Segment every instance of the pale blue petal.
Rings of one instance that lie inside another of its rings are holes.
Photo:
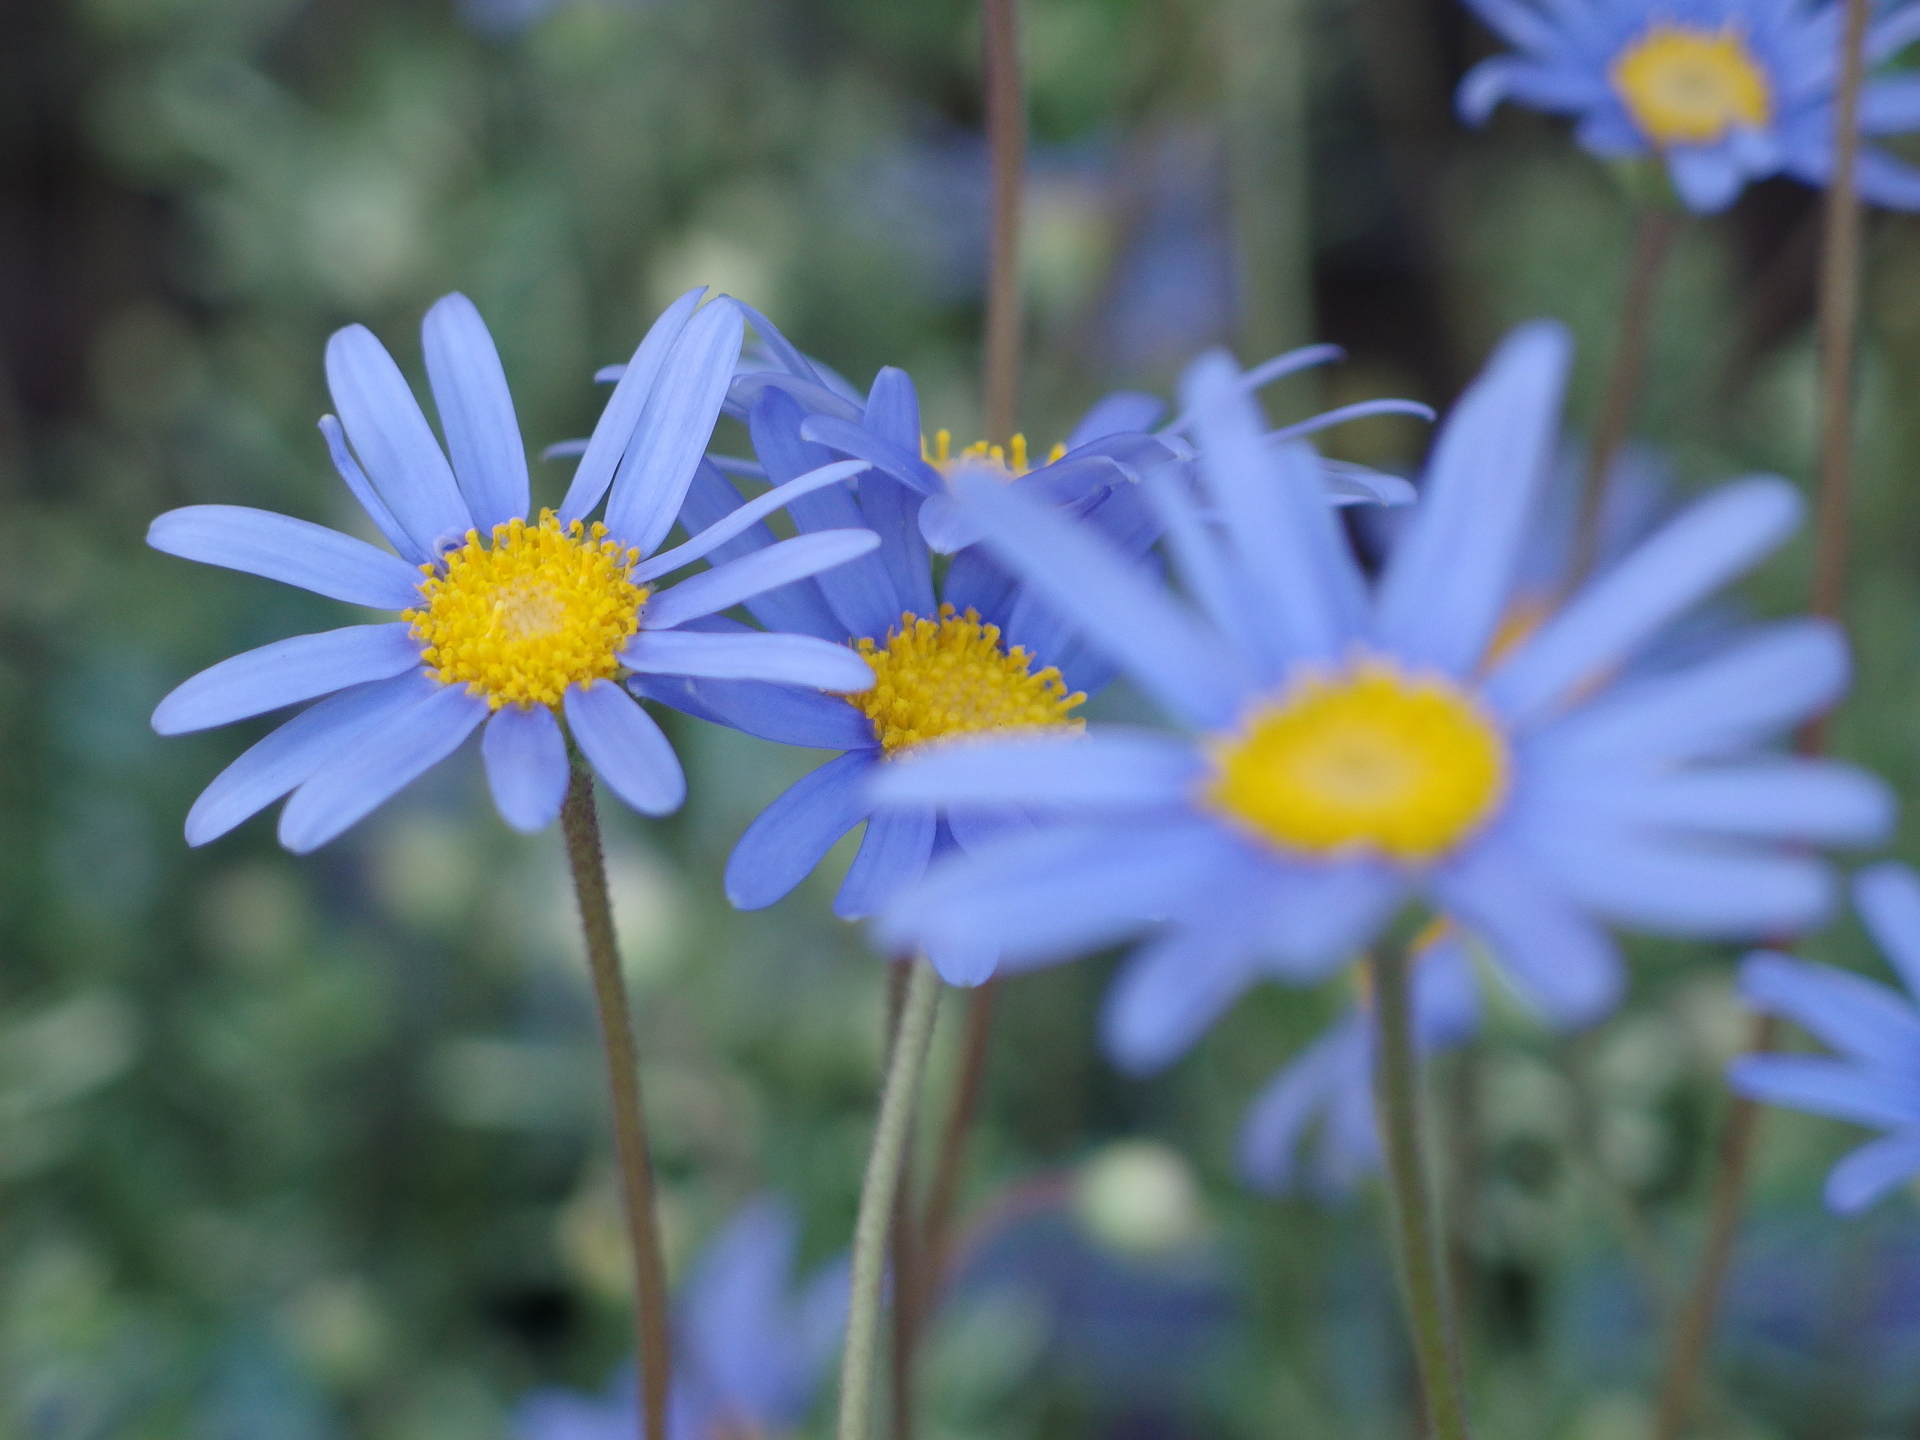
[[[996,947],[956,944],[935,939],[924,946],[925,955],[945,983],[953,987],[969,988],[983,984],[997,973],[1001,953]]]
[[[776,1431],[807,1406],[810,1366],[797,1332],[786,1293],[798,1240],[798,1221],[789,1207],[775,1197],[762,1197],[741,1207],[699,1254],[683,1283],[680,1313],[684,1363],[675,1368],[698,1375],[722,1409],[758,1428]]]
[[[636,427],[665,362],[707,290],[701,285],[682,295],[657,318],[627,364],[596,425],[558,514],[563,525],[588,515],[604,496],[633,440]]]
[[[829,750],[867,749],[877,745],[871,721],[848,701],[836,695],[754,681],[695,679],[682,676],[636,676],[628,685],[636,693],[717,724],[781,744]]]
[[[748,827],[728,859],[724,881],[726,896],[737,909],[752,910],[771,905],[791,891],[820,861],[836,842],[871,812],[865,789],[869,771],[879,763],[878,750],[859,750],[834,758],[797,782],[773,802]]]
[[[817,581],[800,581],[743,602],[753,617],[769,630],[808,634],[835,640],[846,638],[846,629],[829,608]],[[681,522],[696,533],[717,524],[743,506],[741,494],[710,458],[697,466],[681,511]],[[764,523],[757,523],[711,550],[710,563],[739,558],[777,543],[777,537]]]
[[[283,724],[241,754],[208,785],[188,812],[184,832],[189,845],[198,846],[219,838],[309,778],[325,762],[396,713],[441,688],[421,670],[391,679],[355,686],[324,699]]]
[[[977,854],[1017,837],[1034,834],[1039,827],[1026,811],[1017,807],[1010,806],[1003,808],[942,809],[942,817],[954,844],[967,852]]]
[[[801,424],[800,433],[803,438],[847,456],[868,461],[911,490],[925,496],[942,493],[943,483],[940,474],[920,458],[915,447],[893,441],[858,424],[834,416],[817,414],[807,417]]]
[[[1416,1048],[1425,1055],[1468,1041],[1480,1028],[1482,1012],[1480,990],[1471,956],[1457,926],[1448,926],[1445,935],[1415,953],[1411,975],[1413,1032]]]
[[[874,915],[924,875],[932,855],[937,821],[934,810],[924,808],[895,810],[871,815],[859,850],[836,897],[833,912],[842,919],[855,920]]]
[[[399,369],[386,349],[364,326],[352,325],[334,333],[328,342],[325,365],[329,388],[347,436],[383,502],[420,551],[431,557],[463,537],[474,524],[446,458]]]
[[[1833,1049],[1895,1073],[1906,1071],[1920,1087],[1920,1014],[1894,990],[1858,975],[1773,952],[1763,952],[1746,958],[1739,970],[1739,993],[1756,1010],[1789,1018]]]
[[[525,450],[508,384],[493,339],[473,303],[458,292],[443,297],[429,311],[423,323],[424,358],[458,485],[476,526],[483,535],[490,535],[494,527],[529,515],[530,493]]]
[[[1462,120],[1473,126],[1483,125],[1501,101],[1511,100],[1531,108],[1557,113],[1574,113],[1605,99],[1605,84],[1596,77],[1553,64],[1542,64],[1518,55],[1498,55],[1476,64],[1459,84],[1455,103]]]
[[[1165,402],[1156,396],[1145,392],[1121,391],[1111,393],[1099,400],[1086,412],[1067,437],[1066,444],[1069,450],[1116,434],[1150,431],[1165,413]]]
[[[1023,805],[1074,812],[1176,807],[1188,800],[1206,765],[1192,745],[1152,732],[1105,729],[1089,735],[1037,735],[1022,739],[978,740],[924,748],[887,766],[876,779],[874,795],[877,805],[928,805],[960,808]]]
[[[1920,1086],[1864,1069],[1854,1063],[1821,1056],[1799,1055],[1747,1055],[1730,1062],[1727,1081],[1733,1090],[1751,1099],[1871,1126],[1902,1129],[1920,1124]]]
[[[910,452],[921,443],[922,429],[916,386],[906,371],[892,366],[883,366],[876,374],[866,401],[862,422],[869,431],[891,444]]]
[[[1557,322],[1535,321],[1513,329],[1440,427],[1418,503],[1406,531],[1390,556],[1379,592],[1375,627],[1386,648],[1404,661],[1464,676],[1478,667],[1504,613],[1539,490],[1551,463],[1572,347],[1569,332]]]
[[[1770,553],[1798,526],[1804,506],[1793,487],[1780,479],[1758,478],[1723,486],[1689,508],[1582,591],[1494,671],[1483,692],[1491,703],[1518,726],[1537,720],[1580,687],[1617,666],[1669,622]]]
[[[1884,76],[1870,81],[1862,90],[1859,97],[1858,121],[1861,134],[1871,136],[1895,134],[1920,128],[1920,77],[1909,73]]]
[[[1824,845],[1871,845],[1883,842],[1892,831],[1897,806],[1890,790],[1876,776],[1840,762],[1778,759],[1746,765],[1690,770],[1651,777],[1592,774],[1583,787],[1584,806],[1616,820],[1668,830],[1754,839],[1795,840]]]
[[[770,683],[807,686],[834,692],[856,692],[870,689],[875,681],[869,663],[849,647],[809,636],[752,632],[725,634],[685,631],[642,630],[620,653],[621,662],[636,673],[766,681]]]
[[[838,530],[809,533],[787,540],[696,575],[650,597],[643,613],[643,625],[650,631],[668,630],[685,622],[719,612],[763,592],[809,577],[874,551],[880,539],[869,530]]]
[[[1407,883],[1401,872],[1376,862],[1357,860],[1325,864],[1280,866],[1252,849],[1244,849],[1239,885],[1264,891],[1267,910],[1265,940],[1270,949],[1268,971],[1292,982],[1315,981],[1367,944],[1390,919],[1406,892]],[[1221,881],[1232,872],[1223,870]]]
[[[563,701],[567,724],[581,751],[616,795],[641,814],[660,816],[677,810],[685,798],[685,776],[667,737],[634,699],[613,681],[597,680],[585,687],[569,686]]]
[[[229,723],[361,683],[389,678],[421,664],[419,644],[404,621],[355,626],[278,641],[232,657],[193,676],[164,697],[153,713],[152,726],[161,735],[176,735]]]
[[[348,446],[345,434],[337,418],[331,415],[323,415],[318,425],[329,451],[331,461],[355,498],[382,534],[406,562],[416,565],[427,562],[430,554],[420,548],[399,524],[373,487]]]
[[[1910,868],[1898,862],[1886,862],[1866,869],[1856,876],[1852,887],[1856,909],[1885,956],[1898,973],[1909,993],[1920,998],[1920,880]]]
[[[1270,1194],[1283,1195],[1297,1188],[1297,1155],[1314,1120],[1330,1107],[1334,1095],[1358,1072],[1364,1085],[1370,1053],[1364,1013],[1354,1008],[1273,1075],[1252,1102],[1239,1130],[1238,1154],[1241,1172],[1251,1186]]]
[[[358,736],[354,744],[325,763],[295,791],[282,813],[278,831],[281,844],[295,853],[306,854],[340,835],[458,748],[489,713],[485,700],[468,695],[462,686],[443,686]]]
[[[738,307],[722,296],[699,311],[688,321],[653,385],[609,494],[605,522],[611,535],[650,557],[671,530],[695,470],[711,438],[740,348],[744,325]]]
[[[391,610],[405,609],[419,601],[421,573],[392,554],[323,526],[258,509],[224,505],[196,505],[166,512],[150,523],[147,544],[164,553],[269,578],[352,604]]]
[[[1352,403],[1322,412],[1309,418],[1270,432],[1266,438],[1270,445],[1311,435],[1359,419],[1382,415],[1409,415],[1430,422],[1437,418],[1437,413],[1432,407],[1421,402],[1401,399],[1384,398]]]
[[[1849,1215],[1858,1213],[1901,1182],[1920,1172],[1920,1134],[1909,1132],[1880,1138],[1859,1148],[1834,1166],[1826,1183],[1824,1197],[1829,1207],[1838,1214]]]
[[[869,471],[860,482],[858,500],[863,523],[882,538],[878,555],[904,608],[922,617],[936,613],[928,545],[920,527],[918,515],[922,497],[878,471]]]
[[[1259,978],[1258,952],[1261,937],[1259,907],[1244,896],[1220,896],[1219,909],[1200,924],[1175,924],[1129,956],[1109,987],[1101,1007],[1101,1033],[1107,1054],[1120,1068],[1138,1075],[1162,1070],[1191,1048]]]
[[[831,484],[841,483],[864,468],[863,462],[849,461],[825,465],[772,489],[694,534],[686,543],[655,556],[634,568],[632,579],[645,583],[704,557],[748,531],[767,515],[786,506],[794,499]]]
[[[513,829],[532,834],[548,828],[559,815],[569,783],[570,771],[564,734],[551,709],[545,705],[529,707],[509,704],[496,711],[483,733],[481,750],[492,795],[499,813]]]

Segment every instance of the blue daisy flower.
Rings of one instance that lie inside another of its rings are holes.
[[[704,1249],[688,1275],[677,1308],[675,1371],[670,1392],[666,1440],[712,1440],[721,1436],[783,1436],[798,1431],[812,1406],[822,1373],[841,1341],[847,1308],[848,1266],[844,1258],[825,1264],[794,1295],[790,1291],[799,1226],[788,1204],[765,1196],[745,1206]],[[599,1397],[553,1387],[532,1393],[515,1408],[514,1427],[519,1440],[631,1440],[639,1425],[638,1376],[628,1364]]]
[[[1651,636],[1776,547],[1798,525],[1803,504],[1787,482],[1762,476],[1726,486],[1695,503],[1582,589],[1520,643],[1488,664],[1553,440],[1571,349],[1564,329],[1542,321],[1510,335],[1439,431],[1416,517],[1371,585],[1321,503],[1310,451],[1266,445],[1263,423],[1224,355],[1202,357],[1183,383],[1197,426],[1204,511],[1179,487],[1147,481],[1191,604],[1167,591],[1095,533],[1005,487],[963,477],[955,487],[1001,561],[1107,651],[1188,734],[1116,729],[1063,742],[1019,738],[945,746],[885,768],[874,789],[881,806],[1022,807],[1044,819],[1030,836],[942,866],[883,916],[878,938],[897,951],[926,941],[1000,952],[1003,972],[1051,963],[1151,930],[1118,977],[1107,1033],[1123,1052],[1179,1053],[1261,975],[1313,981],[1365,946],[1416,896],[1484,942],[1515,988],[1554,1024],[1588,1024],[1617,1002],[1624,970],[1604,921],[1716,939],[1798,931],[1822,921],[1832,904],[1832,875],[1806,844],[1874,842],[1889,831],[1894,803],[1879,781],[1843,763],[1790,759],[1767,748],[1787,728],[1837,699],[1849,670],[1842,634],[1817,619],[1765,626],[1704,662],[1628,679],[1619,670]]]
[[[364,326],[339,330],[327,345],[326,374],[340,417],[321,420],[336,468],[394,551],[291,517],[238,506],[202,505],[171,511],[153,521],[148,543],[165,552],[290,583],[354,605],[402,612],[401,619],[279,641],[224,661],[184,682],[158,704],[152,725],[166,736],[202,730],[326,696],[242,754],[200,795],[185,824],[190,844],[207,843],[291,791],[278,828],[283,845],[304,853],[339,835],[455,749],[484,722],[482,757],[499,813],[518,830],[540,830],[556,818],[569,785],[568,737],[617,794],[641,812],[662,815],[682,803],[685,777],[666,737],[626,690],[635,675],[742,676],[853,692],[872,684],[867,665],[842,647],[799,635],[706,633],[707,618],[750,597],[868,553],[879,541],[864,530],[813,534],[763,549],[663,589],[656,582],[693,561],[716,556],[740,530],[783,502],[845,478],[846,464],[801,477],[672,549],[661,552],[729,386],[744,330],[738,307],[723,297],[700,309],[701,290],[672,305],[649,331],[609,401],[560,508],[532,514],[525,452],[497,351],[475,307],[458,293],[438,301],[423,323],[427,369],[448,442],[443,452],[394,360]],[[587,523],[604,496],[605,520]]]
[[[1830,179],[1842,5],[1835,0],[1668,0],[1466,0],[1480,18],[1516,49],[1478,64],[1462,81],[1456,101],[1466,121],[1482,124],[1502,99],[1578,118],[1577,137],[1586,150],[1605,160],[1661,156],[1680,199],[1692,210],[1708,214],[1726,208],[1748,182],[1780,173],[1820,187]],[[1885,136],[1920,128],[1920,80],[1898,75],[1867,80],[1860,98],[1859,125],[1863,137]],[[1920,209],[1920,173],[1879,148],[1861,147],[1854,177],[1863,197],[1891,208]],[[1896,2],[1870,24],[1864,54],[1869,68],[1888,60],[1920,35],[1920,5]]]
[[[1862,872],[1854,882],[1855,907],[1908,993],[1852,973],[1773,952],[1756,953],[1741,965],[1740,994],[1757,1010],[1792,1020],[1839,1053],[1835,1056],[1753,1055],[1734,1060],[1728,1074],[1733,1089],[1752,1099],[1859,1123],[1890,1132],[1845,1157],[1829,1174],[1825,1192],[1828,1206],[1839,1213],[1857,1213],[1896,1184],[1920,1171],[1920,1007],[1912,997],[1920,997],[1920,876],[1903,864],[1888,862]]]

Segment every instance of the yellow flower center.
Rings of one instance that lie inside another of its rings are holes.
[[[1506,792],[1509,762],[1505,738],[1469,695],[1439,675],[1409,675],[1380,660],[1363,660],[1341,675],[1304,677],[1278,700],[1253,709],[1240,731],[1217,742],[1203,800],[1260,838],[1288,851],[1315,856],[1371,852],[1408,865],[1433,860],[1488,820]]]
[[[1767,124],[1773,108],[1768,77],[1732,24],[1715,31],[1700,26],[1654,22],[1643,35],[1620,52],[1609,69],[1609,79],[1639,128],[1658,146],[1717,143],[1734,126],[1759,127]]]
[[[906,612],[882,642],[862,637],[855,647],[874,669],[875,683],[870,690],[845,697],[870,720],[886,753],[946,737],[983,732],[1040,727],[1084,727],[1067,713],[1085,701],[1084,692],[1069,693],[1057,667],[1030,672],[1032,657],[1024,647],[1002,648],[999,627],[982,623],[974,609],[958,615],[952,605],[942,605],[938,621]]]
[[[1007,447],[980,441],[969,445],[956,454],[951,451],[951,431],[943,429],[936,432],[931,448],[923,435],[921,441],[922,460],[948,476],[961,466],[995,468],[1004,472],[1009,479],[1026,474],[1030,469],[1027,442],[1023,434],[1013,435]],[[1055,443],[1044,463],[1051,464],[1066,455],[1065,443]]]
[[[441,567],[423,566],[423,606],[403,612],[435,678],[447,685],[464,684],[496,710],[506,704],[557,706],[569,685],[614,678],[620,669],[616,653],[637,630],[648,589],[628,578],[640,552],[606,539],[606,526],[596,523],[588,530],[578,519],[564,529],[553,511],[544,510],[535,526],[517,518],[494,528],[490,547],[471,529],[464,545],[444,555]]]

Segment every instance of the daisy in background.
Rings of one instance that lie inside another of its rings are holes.
[[[1502,99],[1577,118],[1576,138],[1590,153],[1607,160],[1659,157],[1684,205],[1701,214],[1724,210],[1750,181],[1782,173],[1816,187],[1826,185],[1831,169],[1842,4],[1833,0],[1501,0],[1466,0],[1471,10],[1515,49],[1477,64],[1461,83],[1456,102],[1464,120],[1482,125]],[[1920,129],[1920,77],[1894,75],[1868,80],[1860,96],[1859,131],[1867,138]],[[1859,151],[1854,178],[1863,198],[1893,208],[1920,209],[1920,172],[1870,144]],[[1920,4],[1895,2],[1869,25],[1863,58],[1870,70],[1889,60],[1920,35]]]
[[[902,810],[874,820],[867,781],[889,759],[952,736],[1009,728],[1078,732],[1078,705],[1112,679],[1112,662],[1081,643],[1066,610],[1022,583],[978,545],[960,544],[937,579],[927,514],[946,493],[938,442],[923,461],[918,392],[905,371],[884,368],[858,406],[757,315],[779,367],[745,371],[734,392],[746,404],[758,475],[777,483],[820,472],[838,453],[871,465],[853,482],[812,492],[787,507],[802,533],[866,525],[882,538],[874,554],[749,603],[762,624],[848,645],[871,662],[878,678],[871,691],[839,698],[777,685],[649,680],[645,693],[702,717],[775,741],[843,752],[778,797],[744,833],[725,871],[727,894],[740,909],[761,909],[789,893],[849,829],[868,821],[859,851],[835,899],[835,913],[846,920],[872,916],[942,853],[979,848],[1028,823],[1019,805]],[[1160,532],[1158,513],[1141,499],[1141,476],[1157,474],[1180,488],[1192,484],[1185,442],[1125,426],[1153,423],[1161,406],[1149,397],[1120,395],[1096,405],[1056,462],[1028,471],[1007,456],[948,457],[956,473],[984,474],[1102,535],[1130,565],[1141,565]],[[687,502],[689,524],[715,524],[742,503],[740,493],[715,464],[695,477]],[[973,984],[987,978],[994,952],[935,940],[928,955],[950,983]],[[732,541],[742,552],[774,543],[771,531],[759,526]],[[1389,498],[1411,498],[1406,482],[1382,476],[1377,486]],[[1336,475],[1326,489],[1375,483]],[[1287,369],[1255,371],[1249,385]],[[1291,366],[1329,357],[1317,350]],[[1335,415],[1377,412],[1369,405]]]
[[[744,1440],[793,1434],[805,1423],[826,1366],[842,1342],[847,1304],[848,1267],[844,1257],[825,1263],[791,1294],[799,1226],[790,1206],[776,1197],[763,1197],[744,1206],[697,1256],[678,1299],[675,1362],[666,1440]],[[599,1397],[557,1388],[536,1391],[521,1400],[513,1415],[516,1440],[632,1440],[639,1423],[637,1375],[628,1364]]]
[[[1416,899],[1479,938],[1522,997],[1554,1025],[1588,1024],[1617,1003],[1625,973],[1607,923],[1710,939],[1798,932],[1823,921],[1832,903],[1832,876],[1807,845],[1873,843],[1889,831],[1894,803],[1879,781],[1843,763],[1791,759],[1772,748],[1784,731],[1841,695],[1849,666],[1840,632],[1814,619],[1763,626],[1705,661],[1638,678],[1620,672],[1651,636],[1776,547],[1798,525],[1802,502],[1786,481],[1757,477],[1725,486],[1685,509],[1489,666],[1535,497],[1552,451],[1571,345],[1562,327],[1542,321],[1511,334],[1440,429],[1414,520],[1371,585],[1321,502],[1311,453],[1265,443],[1263,423],[1225,355],[1202,357],[1182,386],[1197,429],[1202,496],[1150,483],[1187,597],[1174,595],[1093,532],[1003,487],[964,477],[954,487],[999,559],[1107,650],[1185,733],[1111,729],[1069,739],[1011,738],[940,747],[880,771],[873,792],[881,808],[1025,806],[1034,832],[942,866],[888,910],[879,939],[894,951],[929,942],[998,951],[1003,973],[1041,966],[1148,932],[1119,975],[1103,1023],[1115,1054],[1177,1055],[1260,977],[1314,981],[1368,946]]]
[[[1753,954],[1741,966],[1740,993],[1758,1011],[1792,1020],[1839,1054],[1832,1056],[1762,1054],[1734,1060],[1728,1073],[1732,1089],[1752,1099],[1845,1120],[1890,1132],[1853,1152],[1832,1169],[1824,1189],[1829,1208],[1846,1215],[1860,1211],[1897,1184],[1920,1172],[1920,1007],[1913,997],[1920,997],[1920,877],[1906,865],[1890,862],[1863,871],[1854,881],[1855,908],[1908,993],[1849,972],[1770,951]]]
[[[356,823],[486,725],[481,748],[495,805],[514,828],[539,831],[557,817],[569,783],[571,742],[625,802],[648,815],[674,811],[684,798],[684,775],[666,737],[626,690],[634,675],[738,676],[853,692],[872,684],[868,665],[844,648],[808,636],[698,632],[702,618],[871,551],[877,538],[860,530],[807,534],[660,589],[660,579],[717,551],[758,517],[859,467],[843,464],[792,480],[675,548],[662,552],[733,375],[744,329],[737,306],[696,289],[674,303],[650,330],[611,396],[559,509],[532,512],[525,452],[499,356],[479,314],[463,295],[447,295],[428,312],[423,329],[428,374],[447,441],[444,453],[389,352],[361,325],[337,331],[326,349],[327,380],[340,416],[320,422],[337,469],[393,550],[290,517],[238,506],[202,505],[167,512],[152,523],[148,543],[170,554],[284,581],[353,605],[400,612],[400,619],[283,640],[223,661],[180,685],[157,706],[152,724],[162,735],[199,731],[326,696],[243,753],[200,795],[185,824],[190,844],[207,843],[291,791],[278,831],[289,850],[309,852]],[[587,519],[605,498],[604,520]]]

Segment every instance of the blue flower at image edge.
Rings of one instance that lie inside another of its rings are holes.
[[[898,951],[926,941],[999,950],[1001,972],[1042,966],[1150,931],[1122,968],[1103,1017],[1108,1050],[1134,1069],[1150,1069],[1180,1054],[1260,976],[1311,982],[1348,960],[1416,897],[1479,939],[1522,996],[1555,1025],[1587,1024],[1617,1003],[1625,972],[1605,922],[1709,939],[1800,932],[1830,912],[1833,878],[1807,844],[1874,843],[1890,830],[1894,804],[1884,785],[1854,767],[1772,753],[1777,737],[1844,691],[1848,667],[1841,633],[1818,619],[1765,625],[1701,662],[1630,678],[1621,667],[1675,619],[1776,547],[1797,526],[1803,506],[1790,484],[1766,476],[1728,485],[1692,505],[1582,588],[1526,638],[1489,661],[1553,441],[1571,345],[1560,326],[1538,322],[1514,332],[1440,428],[1416,513],[1377,582],[1369,583],[1319,495],[1310,452],[1264,444],[1261,419],[1225,356],[1203,357],[1183,384],[1197,422],[1203,497],[1150,485],[1189,604],[1090,532],[995,484],[958,480],[955,488],[1001,562],[1078,624],[1186,733],[1114,728],[1058,740],[1007,738],[936,747],[887,767],[874,786],[882,808],[1027,806],[1034,833],[937,867],[882,917],[880,941]]]
[[[569,782],[568,736],[616,793],[644,814],[669,813],[684,799],[685,779],[667,738],[627,691],[635,675],[722,676],[858,691],[873,683],[868,665],[843,647],[805,636],[714,632],[716,612],[864,554],[879,542],[865,530],[817,533],[766,548],[659,590],[659,577],[719,552],[745,527],[789,500],[842,480],[858,465],[833,465],[764,496],[672,550],[658,551],[675,522],[729,385],[744,332],[739,308],[722,296],[701,308],[699,289],[670,306],[648,333],[611,396],[558,511],[532,515],[525,451],[499,357],[477,310],[457,293],[437,302],[423,324],[427,369],[448,444],[444,453],[389,352],[362,326],[337,331],[327,346],[327,380],[341,418],[321,421],[337,469],[394,552],[305,521],[245,507],[200,504],[155,519],[148,543],[174,555],[283,581],[353,605],[404,612],[403,619],[281,640],[219,663],[175,688],[154,711],[153,728],[168,736],[222,725],[325,696],[239,756],[201,795],[186,820],[189,843],[207,843],[291,791],[278,831],[288,849],[308,852],[340,834],[455,749],[483,722],[482,756],[498,811],[515,828],[538,831],[557,817]],[[585,523],[604,496],[605,523]]]
[[[676,1306],[674,1373],[669,1391],[668,1440],[713,1440],[722,1436],[780,1436],[797,1430],[811,1409],[821,1375],[841,1342],[847,1306],[849,1268],[843,1257],[821,1266],[794,1295],[789,1293],[798,1233],[797,1220],[786,1202],[765,1196],[744,1206],[706,1246],[689,1272]],[[631,1440],[639,1431],[638,1377],[630,1364],[617,1374],[603,1396],[586,1396],[557,1387],[533,1392],[517,1405],[513,1421],[518,1440]]]
[[[1723,210],[1750,181],[1781,173],[1820,187],[1831,177],[1842,4],[1835,0],[1573,0],[1536,6],[1525,0],[1467,0],[1468,5],[1516,51],[1483,61],[1465,76],[1456,99],[1463,118],[1477,126],[1506,98],[1542,111],[1577,116],[1577,140],[1602,160],[1660,156],[1681,200],[1695,212]],[[1920,75],[1869,77],[1860,96],[1859,129],[1866,138],[1920,129]],[[1858,151],[1855,176],[1860,195],[1877,204],[1904,209],[1920,208],[1920,172],[1869,144]],[[1863,58],[1871,71],[1920,36],[1920,4],[1902,3],[1885,8],[1869,26]]]
[[[1792,1020],[1837,1052],[1836,1056],[1755,1055],[1738,1058],[1728,1069],[1731,1087],[1748,1098],[1884,1129],[1890,1133],[1859,1148],[1835,1166],[1826,1182],[1826,1202],[1838,1213],[1857,1213],[1902,1180],[1920,1172],[1920,1007],[1912,997],[1920,997],[1920,878],[1906,865],[1889,862],[1862,872],[1853,883],[1856,910],[1909,993],[1904,996],[1885,985],[1836,968],[1766,951],[1752,955],[1741,966],[1740,993],[1756,1010]]]

